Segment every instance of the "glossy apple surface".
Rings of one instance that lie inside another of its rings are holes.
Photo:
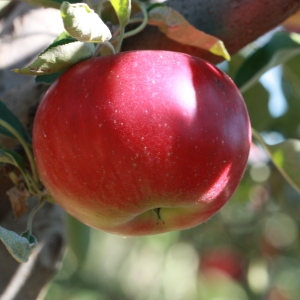
[[[87,225],[113,233],[128,236],[153,234],[193,227],[208,219],[226,203],[238,185],[246,166],[250,145],[250,124],[244,101],[231,79],[217,68],[205,61],[185,54],[163,51],[133,51],[105,57],[92,59],[79,63],[64,73],[50,88],[39,106],[34,124],[33,139],[34,154],[40,176],[48,192],[66,211]]]

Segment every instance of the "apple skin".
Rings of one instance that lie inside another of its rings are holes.
[[[34,123],[33,136],[33,148],[38,171],[45,188],[58,204],[80,221],[92,227],[123,236],[136,236],[154,234],[193,227],[207,220],[225,204],[238,186],[245,169],[250,148],[251,130],[248,114],[242,97],[232,80],[224,73],[206,61],[185,54],[165,51],[132,51],[80,62],[67,71],[52,85],[39,105]]]

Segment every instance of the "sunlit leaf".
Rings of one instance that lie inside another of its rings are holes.
[[[247,58],[245,60],[237,72],[234,79],[235,82],[242,92],[248,89],[256,82],[257,82],[261,75],[271,68],[280,64],[286,61],[299,54],[300,54],[300,35],[295,33],[279,32],[274,35],[267,44],[257,50]]]
[[[156,26],[169,38],[179,43],[207,50],[216,55],[224,57],[226,60],[230,60],[230,56],[225,47],[222,41],[215,37],[207,34],[197,29],[193,26],[178,12],[169,7],[163,6],[155,6],[149,13],[149,19],[148,24]]]
[[[13,70],[14,72],[27,75],[38,75],[51,74],[65,70],[75,64],[81,61],[92,57],[95,51],[95,46],[91,43],[85,43],[80,41],[76,41],[65,44],[51,47],[40,55],[35,61],[28,66],[21,69],[17,69]]]
[[[74,38],[65,31],[63,31],[43,52],[41,54],[46,52],[47,51],[52,48],[54,48],[58,46],[67,44],[72,43],[77,41],[78,40]]]
[[[112,35],[109,29],[96,13],[86,4],[71,4],[65,1],[62,4],[60,9],[63,22],[65,29],[70,35],[80,41],[87,42],[97,42],[101,43],[111,39]]]
[[[124,27],[126,26],[129,20],[131,11],[131,1],[129,0],[110,0],[111,3],[117,15],[121,26]]]
[[[62,45],[68,44],[74,42],[78,41],[77,40],[69,35],[66,31],[63,31],[53,42],[53,43],[48,46],[43,52],[43,53],[52,48]],[[61,71],[57,71],[59,72],[49,74],[41,75],[36,76],[35,81],[37,83],[52,84],[60,75],[66,71],[67,70],[63,70]]]

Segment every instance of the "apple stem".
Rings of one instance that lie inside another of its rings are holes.
[[[272,153],[269,150],[266,143],[259,133],[253,128],[252,129],[252,137],[256,139],[259,144],[260,144],[270,157],[272,157]]]
[[[96,13],[100,16],[98,17],[101,17],[102,9],[104,2],[108,1],[106,0],[100,0],[98,4],[97,5]],[[91,8],[92,6],[92,4],[90,0],[87,1],[91,3],[87,3]]]
[[[144,4],[134,1],[139,7],[142,13],[143,13],[143,17],[139,18],[134,18],[129,20],[128,24],[140,23],[141,21],[141,24],[136,28],[123,34],[122,40],[126,38],[130,37],[137,34],[143,30],[147,25],[148,21],[148,16],[146,8]],[[119,30],[114,33],[114,37],[111,40],[112,42],[116,40],[119,40],[121,35],[120,36],[121,27]]]
[[[125,29],[121,24],[120,28],[121,26],[120,30],[120,33],[118,37],[118,40],[117,45],[115,51],[117,53],[119,53],[121,49],[123,39],[124,37]]]
[[[136,2],[134,1],[139,7],[143,15],[142,19],[142,23],[135,29],[124,34],[123,38],[126,38],[135,35],[143,30],[146,26],[148,22],[148,14],[145,5],[142,3]],[[134,22],[139,22],[141,19],[133,19],[129,21],[129,24],[136,23]]]
[[[38,202],[35,206],[31,211],[28,217],[27,224],[27,230],[31,236],[32,233],[32,225],[33,219],[38,210],[42,208],[41,207],[45,204],[46,200],[44,197],[40,197]]]
[[[158,225],[159,221],[163,221],[162,222],[164,225],[165,223],[161,217],[160,213],[161,209],[162,208],[157,208],[152,210],[156,213],[158,219],[157,223]]]
[[[97,57],[99,54],[101,50],[101,48],[103,45],[108,47],[111,51],[112,54],[115,54],[116,52],[114,46],[108,41],[104,41],[106,42],[100,43],[98,44],[96,50],[94,54],[94,57]]]

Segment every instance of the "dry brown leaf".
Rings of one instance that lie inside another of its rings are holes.
[[[197,29],[188,22],[180,13],[169,7],[163,6],[159,6],[152,9],[149,13],[149,19],[148,24],[156,26],[169,38],[179,43],[207,50],[216,55],[223,56],[226,60],[230,60],[230,56],[221,40],[211,35],[209,35]]]
[[[20,184],[14,186],[6,192],[10,200],[12,207],[13,212],[16,219],[23,215],[27,210],[28,208],[27,201],[26,201],[30,194],[26,187],[26,185],[22,182],[18,183]]]

